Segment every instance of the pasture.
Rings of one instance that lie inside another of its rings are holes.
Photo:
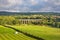
[[[46,40],[60,40],[60,28],[54,28],[46,25],[32,25],[32,24],[31,25],[23,24],[22,25],[12,25],[11,27],[13,27],[13,28],[17,29],[23,32],[35,36],[36,37],[42,38]],[[24,36],[24,38],[27,38],[28,40],[36,40],[36,39],[32,38],[29,36],[28,37],[25,37],[26,35]],[[23,40],[26,40],[22,38]],[[21,35],[21,36],[23,36]],[[12,35],[11,35],[12,36]],[[20,36],[20,35],[19,35]],[[29,37],[30,37],[30,38]],[[31,39],[30,38],[31,38]]]
[[[12,29],[8,28],[5,27],[0,25],[0,40],[37,40],[33,38],[31,38],[21,33],[16,34],[16,31]]]

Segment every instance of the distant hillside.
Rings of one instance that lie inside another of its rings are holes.
[[[60,13],[50,12],[12,12],[0,11],[0,15],[35,15],[33,14],[40,15],[38,14],[45,15],[60,15]]]

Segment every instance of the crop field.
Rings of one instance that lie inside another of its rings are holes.
[[[11,27],[13,27],[13,28],[17,29],[23,32],[35,36],[35,37],[38,37],[44,39],[44,40],[60,40],[60,28],[53,28],[54,27],[46,26],[46,25],[41,26],[41,25],[26,25],[25,23],[24,25],[12,25]],[[12,39],[11,37],[16,37],[14,38],[15,39],[19,40],[19,39],[26,40],[27,39],[27,40],[38,40],[30,36],[27,36],[26,35],[24,36],[23,33],[20,33],[19,31],[17,35],[16,34],[14,34],[15,32],[14,30],[11,30],[11,29],[7,29],[5,31],[7,31],[8,33],[7,34],[5,33],[6,36],[8,36],[8,35],[11,36],[9,39],[11,38]],[[3,38],[4,34],[0,34]],[[8,30],[10,30],[11,32],[8,31]],[[10,35],[9,33],[11,33]],[[17,36],[17,35],[19,35]],[[7,38],[7,37],[6,38]],[[24,39],[23,39],[24,38]]]

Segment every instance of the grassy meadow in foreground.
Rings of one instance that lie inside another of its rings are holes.
[[[16,34],[16,31],[12,29],[8,28],[5,27],[0,25],[0,40],[37,40],[33,38],[31,38],[21,33]]]
[[[38,37],[42,38],[46,40],[60,40],[60,29],[58,28],[53,28],[49,26],[45,26],[44,24],[44,26],[36,25],[19,25],[21,26],[13,25],[15,26],[11,26],[17,29],[27,33]]]
[[[19,30],[27,33],[35,36],[38,37],[42,38],[46,40],[60,40],[60,29],[58,28],[53,28],[49,26],[45,26],[44,24],[44,26],[36,25],[29,25],[23,24],[25,25],[14,25],[10,26],[13,27]],[[0,40],[37,40],[33,38],[32,38],[21,33],[16,34],[16,31],[10,28],[6,28],[6,27],[0,25]]]

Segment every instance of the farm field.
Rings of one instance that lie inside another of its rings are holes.
[[[60,40],[60,28],[53,28],[49,26],[45,26],[44,24],[44,26],[36,25],[24,25],[26,24],[18,26],[17,25],[11,26],[17,29],[27,33],[38,37],[42,38],[46,40]]]
[[[31,25],[24,24],[20,25],[15,25],[9,26],[15,28],[23,32],[33,35],[37,37],[42,38],[46,40],[60,40],[60,28],[54,28],[47,26],[34,25]],[[0,40],[38,40],[29,36],[27,36],[23,34],[18,32],[16,35],[16,31],[10,28],[6,28],[6,27],[0,25]]]
[[[0,40],[37,40],[33,38],[30,38],[30,37],[23,35],[25,34],[19,33],[17,34],[15,33],[16,31],[12,29],[8,28],[5,27],[0,25]]]

